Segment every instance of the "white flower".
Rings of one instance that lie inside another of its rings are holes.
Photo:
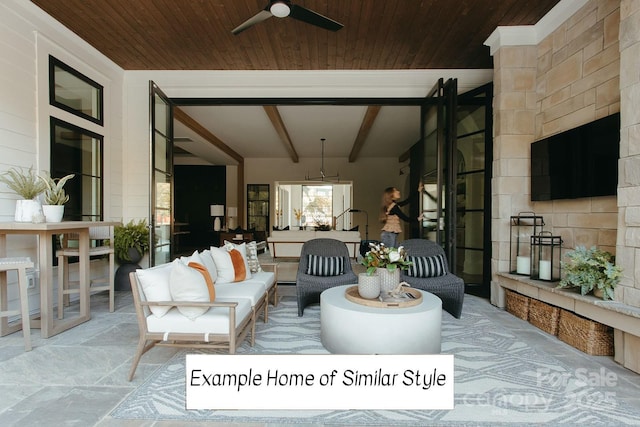
[[[396,262],[401,260],[400,252],[396,251],[391,251],[389,254],[389,258],[390,262]]]

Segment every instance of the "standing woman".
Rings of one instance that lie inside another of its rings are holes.
[[[400,207],[409,203],[410,198],[399,202],[401,195],[399,190],[394,187],[388,187],[383,191],[380,219],[383,224],[381,235],[381,242],[388,247],[397,247],[398,235],[402,230],[400,220],[411,223],[412,219],[403,213]]]

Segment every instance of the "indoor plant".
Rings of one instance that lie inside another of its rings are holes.
[[[382,293],[388,292],[394,289],[400,281],[400,270],[409,268],[412,263],[408,260],[406,250],[401,246],[397,248],[386,246],[382,243],[371,242],[370,245],[370,250],[366,252],[361,262],[366,268],[367,275],[372,275],[375,271],[380,277],[380,288]]]
[[[120,265],[116,272],[114,282],[114,288],[119,291],[130,290],[129,273],[141,268],[137,263],[141,260],[144,255],[150,248],[149,231],[146,218],[138,221],[130,220],[127,224],[114,227],[114,253],[117,260]]]
[[[614,264],[614,256],[609,252],[593,247],[589,249],[583,246],[578,246],[573,250],[568,252],[566,255],[570,260],[570,262],[562,262],[561,266],[565,274],[558,286],[559,288],[570,287],[578,287],[583,296],[592,291],[596,294],[601,292],[603,300],[613,299],[614,289],[621,279],[622,271],[620,267]]]
[[[7,185],[13,191],[24,199],[16,201],[15,221],[22,222],[30,222],[34,220],[35,216],[42,215],[42,209],[40,203],[37,199],[38,195],[45,191],[46,185],[33,170],[33,168],[29,168],[26,172],[22,169],[12,168],[0,176],[0,181]]]
[[[124,225],[119,225],[114,228],[114,249],[116,258],[122,263],[130,262],[131,263],[137,263],[149,249],[149,230],[147,225],[146,218],[138,221],[132,220]]]
[[[71,179],[76,175],[70,174],[60,178],[52,178],[48,173],[39,177],[45,183],[46,187],[44,191],[44,203],[42,208],[47,222],[61,222],[64,212],[64,204],[69,200],[69,196],[63,188],[67,181]]]

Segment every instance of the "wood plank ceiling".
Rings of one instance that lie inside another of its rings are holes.
[[[560,0],[294,0],[293,3],[315,11],[343,24],[344,28],[334,33],[290,18],[271,18],[235,36],[231,30],[266,7],[269,0],[30,0],[126,70],[353,70],[473,68],[492,68],[492,59],[483,43],[498,25],[533,25]]]
[[[310,9],[343,24],[344,28],[334,33],[293,19],[272,17],[236,35],[231,34],[233,29],[265,8],[270,0],[30,0],[35,4],[126,70],[390,70],[413,69],[492,69],[492,59],[484,42],[498,25],[528,25],[537,23],[560,0],[292,0],[294,4]],[[256,155],[256,147],[247,141],[259,140],[263,151],[286,155],[296,164],[301,157],[317,156],[317,147],[310,150],[308,141],[319,141],[318,135],[311,135],[313,128],[325,128],[307,121],[312,117],[322,124],[328,122],[321,113],[305,114],[304,136],[300,130],[300,112],[294,119],[290,108],[264,106],[262,111],[268,118],[269,127],[254,131],[256,135],[230,136],[240,131],[219,128],[226,121],[209,109],[204,113],[195,107],[175,110],[175,118],[204,140],[209,149],[207,161],[213,164],[240,164],[245,156]],[[417,131],[407,132],[408,125],[400,120],[383,120],[391,114],[386,107],[368,106],[354,129],[359,129],[354,139],[353,133],[328,135],[325,129],[322,136],[332,136],[329,156],[346,157],[353,163],[361,155],[392,156],[390,146],[402,153],[418,139]],[[396,143],[389,145],[380,125],[376,135],[370,134],[376,120],[402,128],[392,132]],[[244,123],[264,122],[253,110],[254,115],[243,117]],[[268,134],[279,140],[268,145]],[[397,140],[404,133],[407,140]]]

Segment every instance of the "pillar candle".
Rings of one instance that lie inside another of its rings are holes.
[[[539,278],[543,280],[551,280],[551,262],[547,260],[540,260],[539,265]]]
[[[530,274],[530,257],[518,256],[517,259],[517,265],[516,272],[519,274],[526,274],[524,275]]]

